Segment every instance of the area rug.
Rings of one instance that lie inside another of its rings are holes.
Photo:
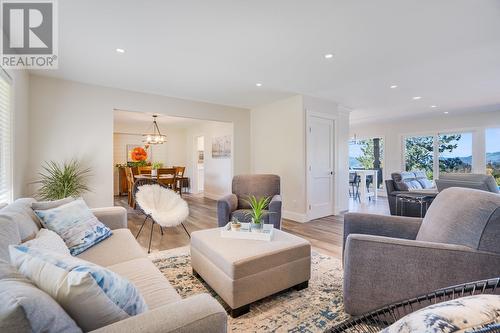
[[[348,319],[348,315],[344,313],[342,301],[342,269],[339,260],[316,252],[312,252],[312,274],[308,288],[300,291],[290,290],[273,295],[252,304],[249,313],[234,319],[228,316],[228,332],[322,332],[338,323]],[[182,248],[159,252],[150,256],[154,263],[166,277],[183,298],[202,293],[210,293],[227,309],[229,308],[206,283],[192,275],[190,257],[188,248]]]

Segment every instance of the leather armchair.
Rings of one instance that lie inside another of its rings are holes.
[[[232,183],[232,193],[218,200],[217,205],[218,226],[225,226],[233,217],[237,217],[239,221],[246,222],[250,221],[248,214],[250,210],[249,204],[246,201],[249,195],[253,195],[258,198],[263,197],[272,197],[268,207],[267,213],[264,219],[265,223],[273,224],[275,228],[280,229],[281,225],[282,200],[280,194],[280,177],[276,175],[259,174],[257,175],[239,175],[234,177]]]

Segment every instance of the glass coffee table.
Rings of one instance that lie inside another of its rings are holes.
[[[412,203],[420,205],[420,217],[423,218],[428,208],[436,196],[438,194],[430,193],[414,193],[408,192],[410,193],[401,193],[396,195],[396,214],[404,217],[404,213],[406,204]]]

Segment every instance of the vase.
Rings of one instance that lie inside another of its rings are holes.
[[[261,232],[263,227],[263,225],[262,221],[256,223],[254,219],[252,218],[251,224],[250,224],[252,232]]]
[[[157,175],[157,169],[152,169],[151,171],[151,175],[152,177],[156,177]]]

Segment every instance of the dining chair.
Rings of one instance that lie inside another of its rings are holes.
[[[151,174],[152,167],[150,166],[139,166],[138,168],[137,166],[138,173],[141,174]]]
[[[177,185],[177,172],[176,168],[161,168],[157,170],[157,180],[159,183],[164,185],[175,191],[176,191]]]
[[[182,190],[185,179],[184,180],[184,175],[186,167],[177,166],[176,169],[177,187],[179,189],[179,193],[182,197]]]
[[[126,167],[125,169],[125,173],[127,181],[128,195],[128,203],[130,207],[134,207],[135,209],[135,201],[133,195],[133,187],[135,182],[133,172],[131,167]]]
[[[349,192],[350,196],[354,198],[354,200],[359,199],[360,201],[359,186],[360,180],[360,176],[356,173],[358,172],[352,172],[350,173],[349,174],[349,186],[350,184]],[[352,189],[352,195],[351,192],[351,187]]]

